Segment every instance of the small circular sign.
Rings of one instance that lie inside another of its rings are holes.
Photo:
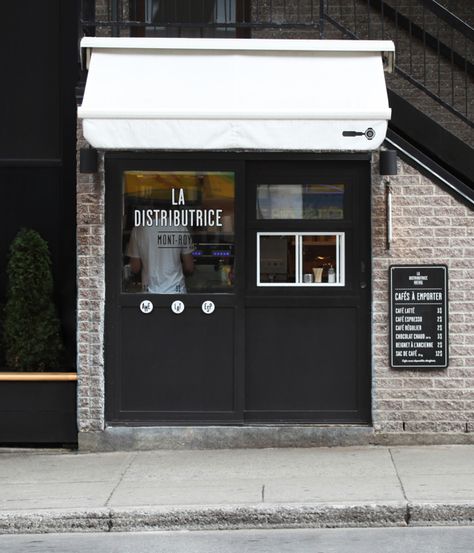
[[[171,304],[171,310],[176,314],[180,314],[184,311],[185,307],[184,303],[178,299]]]
[[[151,313],[152,312],[154,307],[152,302],[149,300],[143,300],[140,304],[140,309],[142,313],[147,314]]]
[[[205,314],[209,314],[213,313],[215,309],[215,305],[213,301],[207,300],[202,303],[202,310]]]

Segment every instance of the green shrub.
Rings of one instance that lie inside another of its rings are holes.
[[[36,231],[29,229],[21,229],[11,245],[7,271],[8,280],[7,293],[3,325],[5,357],[8,369],[23,371],[38,371],[53,370],[58,369],[63,348],[60,333],[60,325],[52,298],[53,286],[50,255],[47,244]]]

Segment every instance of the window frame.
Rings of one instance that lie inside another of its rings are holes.
[[[318,288],[335,287],[341,288],[345,287],[345,231],[340,231],[257,231],[256,236],[256,285],[258,288],[265,287]],[[261,282],[260,277],[260,238],[263,236],[291,236],[295,237],[295,282]],[[303,236],[336,236],[336,283],[322,282],[315,282],[307,283],[303,282],[302,258],[303,250]]]

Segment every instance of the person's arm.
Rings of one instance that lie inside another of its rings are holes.
[[[129,263],[132,273],[137,274],[140,272],[142,265],[140,255],[140,251],[138,246],[137,233],[137,229],[135,226],[132,230],[129,242],[127,246],[125,254],[129,257]]]
[[[141,259],[137,257],[130,257],[129,262],[131,270],[134,274],[138,274],[140,272],[141,268]]]
[[[194,264],[193,257],[191,253],[181,253],[181,258],[183,269],[184,275],[188,276],[192,275],[194,271]]]

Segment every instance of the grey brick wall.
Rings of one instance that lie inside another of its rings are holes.
[[[456,433],[473,432],[474,425],[474,213],[404,162],[400,164],[399,176],[391,178],[393,194],[393,244],[390,251],[386,250],[384,186],[380,184],[377,164],[374,160],[372,210],[373,244],[373,419],[375,432],[381,433],[436,433],[445,432]],[[388,269],[391,264],[422,264],[443,263],[449,266],[449,368],[441,370],[395,370],[389,368]]]
[[[77,173],[77,287],[78,291],[77,310],[78,423],[80,432],[104,429],[104,359],[103,354],[104,332],[105,279],[104,264],[104,191],[103,164],[101,164],[99,172],[93,175]],[[78,151],[86,145],[82,133],[82,126],[78,123],[77,142]]]

